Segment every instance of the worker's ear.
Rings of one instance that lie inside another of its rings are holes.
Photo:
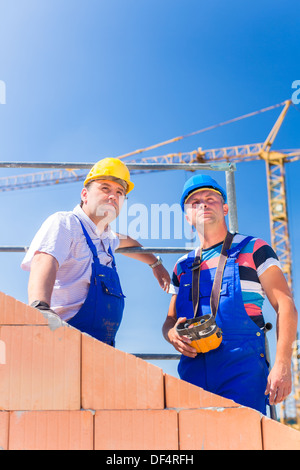
[[[87,195],[88,191],[86,187],[84,187],[81,192],[81,199],[83,202],[84,203],[85,203],[87,199]]]
[[[192,226],[193,225],[191,219],[190,219],[188,214],[186,213],[185,212],[185,217],[187,221],[189,224],[190,225]]]
[[[226,217],[229,211],[229,207],[228,204],[223,204],[224,217],[225,215]]]

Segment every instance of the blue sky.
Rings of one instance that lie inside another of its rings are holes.
[[[300,78],[300,63],[299,2],[248,1],[156,0],[50,0],[0,0],[0,79],[6,84],[6,104],[0,104],[0,143],[1,161],[16,161],[95,162],[101,158],[116,156],[204,128],[290,99],[293,92],[292,83]],[[148,267],[118,254],[117,263],[126,299],[124,319],[117,338],[117,347],[128,352],[176,352],[162,338],[161,327],[167,313],[170,297],[159,288]],[[2,219],[0,245],[29,245],[36,231],[47,216],[59,210],[72,210],[79,200],[82,183],[72,183],[0,194]],[[261,161],[239,163],[235,174],[240,232],[258,236],[270,242],[270,235],[265,164]],[[281,110],[275,110],[186,139],[145,154],[150,156],[197,149],[205,149],[264,142]],[[145,173],[132,176],[136,187],[129,197],[128,204],[172,204],[179,201],[182,186],[190,174],[184,171],[169,171],[165,173]],[[300,161],[286,164],[286,176],[295,299],[299,310],[300,238],[298,210]],[[18,253],[8,254],[1,253],[0,290],[26,303],[28,274],[19,269],[23,254]],[[299,107],[291,107],[274,144],[274,149],[300,148],[300,114]],[[183,240],[139,240],[146,246],[184,246]],[[171,272],[178,255],[163,255],[165,267]],[[0,169],[0,177],[26,173],[19,169]],[[176,374],[176,363],[156,363],[167,372]],[[264,316],[275,324],[275,317],[267,303]],[[212,174],[222,185],[225,181],[223,173]],[[274,330],[271,334],[271,349],[274,356]]]

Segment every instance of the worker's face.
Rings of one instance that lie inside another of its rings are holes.
[[[81,198],[83,202],[82,208],[91,219],[96,223],[100,220],[104,219],[108,223],[112,222],[119,214],[126,197],[126,192],[122,185],[116,182],[108,180],[96,180],[91,182],[88,188],[83,188],[81,194]]]
[[[217,229],[217,223],[224,223],[224,218],[228,212],[228,205],[224,203],[222,196],[216,192],[211,190],[201,190],[188,197],[185,203],[186,218],[189,224],[195,227],[199,234],[203,232],[205,226],[215,224]]]

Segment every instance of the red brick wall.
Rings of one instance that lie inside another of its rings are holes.
[[[93,450],[192,450],[196,449],[239,450],[300,450],[300,432],[262,416],[255,411],[186,383],[163,372],[160,368],[104,344],[63,323],[57,328],[36,310],[0,292],[0,449],[11,450]]]

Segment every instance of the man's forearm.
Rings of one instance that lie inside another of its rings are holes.
[[[163,335],[166,340],[167,341],[171,343],[168,333],[169,333],[170,329],[174,327],[176,323],[176,321],[175,319],[171,317],[167,317],[167,318],[164,324],[163,323],[162,331]]]
[[[291,363],[292,353],[294,341],[296,340],[297,324],[297,312],[292,301],[290,301],[290,305],[286,305],[284,312],[279,310],[277,317],[277,340],[276,357],[275,361],[280,362]]]
[[[58,266],[57,260],[50,255],[44,253],[37,253],[34,257],[32,261],[31,269],[28,286],[28,299],[30,304],[36,300],[39,300],[45,302],[50,306],[52,293],[56,277]]]
[[[145,263],[149,265],[154,264],[157,259],[156,256],[151,253],[147,253],[135,252],[130,253],[126,252],[127,253],[121,253],[127,256],[133,258],[137,260]],[[121,248],[142,247],[142,245],[136,240],[131,238],[131,237],[118,234],[119,235],[120,243],[119,247]]]

